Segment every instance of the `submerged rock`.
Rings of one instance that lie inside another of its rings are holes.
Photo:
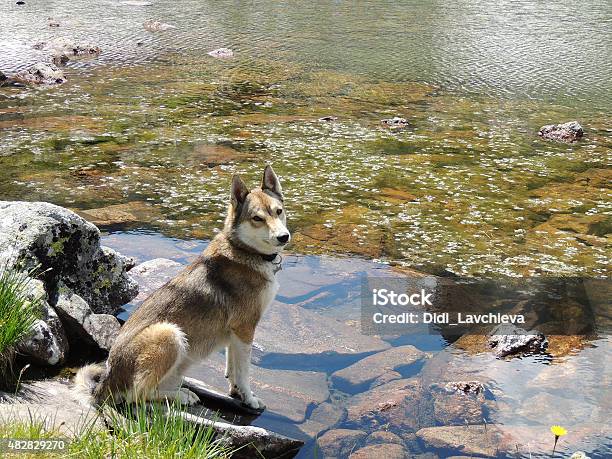
[[[348,459],[378,459],[382,458],[387,459],[405,459],[407,457],[407,452],[402,445],[395,443],[381,443],[367,446],[359,449],[350,455]]]
[[[452,393],[453,392],[467,394],[475,395],[479,395],[484,393],[484,386],[481,382],[477,381],[454,381],[443,384],[444,389],[448,392]]]
[[[69,38],[64,37],[53,39],[47,42],[39,42],[32,46],[36,49],[47,52],[50,56],[51,62],[56,65],[64,65],[73,58],[88,58],[97,57],[101,52],[101,47],[85,42],[78,43]]]
[[[341,406],[329,402],[325,402],[318,405],[311,413],[306,421],[298,425],[299,428],[310,437],[316,437],[321,432],[327,430],[341,421],[345,414],[346,410]]]
[[[532,354],[545,352],[548,345],[548,341],[544,335],[536,331],[527,332],[527,331],[515,326],[499,326],[493,332],[488,340],[489,346],[493,349],[496,356],[502,358],[510,355],[526,353]]]
[[[60,282],[67,288],[84,299],[95,313],[113,313],[137,295],[138,286],[126,271],[133,266],[133,261],[108,248],[100,246],[100,231],[70,210],[49,203],[39,202],[0,201],[0,264],[7,263],[9,267],[20,265],[27,269],[38,267],[47,292],[50,298],[58,292]]]
[[[401,375],[397,370],[404,370],[412,366],[423,362],[427,355],[410,345],[406,345],[390,349],[364,358],[350,366],[337,371],[330,376],[333,383],[338,389],[354,393],[367,388],[368,385],[374,383],[378,378],[388,382],[393,379],[401,379]],[[389,373],[393,373],[389,378],[384,376]]]
[[[12,77],[12,81],[23,84],[42,85],[52,85],[61,84],[66,81],[63,71],[58,68],[55,64],[49,63],[37,63],[30,67],[17,73]]]
[[[318,438],[317,441],[319,449],[325,458],[347,458],[354,450],[358,449],[358,445],[364,440],[367,435],[364,431],[360,430],[340,429],[336,429],[328,431]]]
[[[220,58],[230,58],[234,56],[234,53],[231,49],[227,48],[219,48],[206,53],[209,55],[213,57]]]
[[[322,368],[331,365],[343,366],[352,362],[367,354],[387,349],[391,346],[377,337],[361,335],[359,331],[338,320],[329,318],[300,306],[273,301],[264,314],[256,330],[255,340],[254,361],[264,366],[274,366],[295,369],[309,369]]]
[[[484,425],[472,425],[468,426],[447,426],[423,428],[416,432],[417,437],[424,443],[427,448],[447,450],[450,450],[464,454],[491,457],[498,457],[498,450],[499,440],[495,432],[491,432],[491,427],[488,432]]]
[[[47,295],[44,289],[44,285],[42,281],[31,279],[28,284],[29,293],[27,297],[31,300],[38,299],[41,305],[40,318],[35,321],[30,332],[18,345],[18,352],[28,357],[28,359],[39,365],[55,365],[62,364],[68,356],[69,346],[63,325],[54,309],[48,303]]]
[[[371,445],[380,444],[387,444],[391,443],[402,444],[403,442],[402,438],[395,434],[391,432],[384,430],[379,430],[371,433],[366,440],[366,444],[373,444]]]
[[[125,203],[112,205],[100,208],[81,210],[75,211],[81,216],[90,222],[97,226],[127,225],[139,222],[148,222],[160,218],[159,210],[153,206],[142,201],[132,201]]]
[[[562,124],[546,125],[540,128],[538,135],[549,140],[553,140],[571,143],[574,142],[583,137],[583,128],[576,120]]]
[[[430,385],[430,394],[433,404],[433,417],[436,424],[443,425],[454,425],[477,424],[481,423],[484,417],[483,404],[485,400],[484,393],[484,387],[481,383],[474,381],[469,382],[450,382],[442,384],[436,383]]]
[[[322,403],[330,397],[325,372],[282,370],[263,368],[253,365],[251,369],[251,384],[253,392],[265,402],[268,411],[297,423],[304,421],[309,409]],[[187,371],[187,375],[207,383],[212,388],[222,392],[227,392],[228,382],[224,376],[225,368],[225,357],[216,351],[201,363],[197,363]]]
[[[418,429],[422,416],[420,405],[422,400],[420,380],[415,379],[403,379],[390,382],[354,396],[347,401],[347,425],[356,426],[370,430],[378,430],[384,427],[400,436],[405,438]]]

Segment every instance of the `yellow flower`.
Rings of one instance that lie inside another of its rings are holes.
[[[563,436],[567,434],[567,430],[561,426],[555,425],[550,428],[550,429],[553,434],[557,437]]]

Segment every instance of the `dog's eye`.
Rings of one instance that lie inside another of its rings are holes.
[[[276,215],[281,215],[283,211],[283,210],[279,208],[280,209],[277,209],[276,213],[278,214]]]
[[[262,218],[258,216],[255,216],[254,215],[253,220],[258,222],[262,222],[263,220]]]

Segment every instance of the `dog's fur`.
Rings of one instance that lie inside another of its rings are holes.
[[[110,352],[106,365],[89,365],[79,370],[75,379],[76,390],[93,397],[93,403],[100,404],[109,399],[115,402],[177,398],[183,403],[191,404],[197,401],[196,395],[181,386],[183,373],[192,364],[198,362],[220,347],[226,346],[226,376],[229,380],[230,394],[241,399],[248,406],[255,409],[265,409],[264,403],[251,393],[249,378],[251,347],[256,327],[265,309],[274,298],[278,289],[273,260],[289,240],[281,187],[277,177],[270,166],[266,166],[261,187],[250,191],[238,176],[233,177],[230,202],[223,230],[211,242],[205,251],[176,277],[148,297],[123,326]]]

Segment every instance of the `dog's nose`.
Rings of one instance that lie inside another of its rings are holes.
[[[277,237],[277,239],[279,242],[284,244],[288,242],[289,238],[289,234],[287,233]]]

